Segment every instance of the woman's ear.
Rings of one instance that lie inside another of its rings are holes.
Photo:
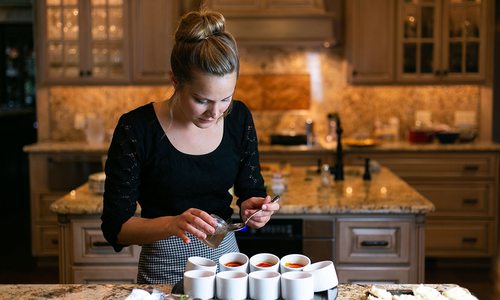
[[[177,81],[172,71],[169,71],[169,76],[172,83],[175,89],[175,86],[176,88],[178,82]]]

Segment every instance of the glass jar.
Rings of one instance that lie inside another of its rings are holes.
[[[217,223],[214,234],[207,234],[207,237],[203,240],[201,241],[204,243],[208,246],[215,249],[219,246],[228,231],[228,227],[229,227],[227,222],[218,216],[214,214],[210,215],[215,219]]]

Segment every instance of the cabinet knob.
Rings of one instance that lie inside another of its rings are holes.
[[[447,71],[446,69],[442,71],[442,74],[446,76],[448,73],[448,69]]]
[[[92,71],[88,70],[85,72],[85,74],[87,77],[92,76]]]
[[[82,70],[79,71],[79,76],[82,77],[86,76],[85,75],[85,72]]]
[[[358,74],[356,70],[353,70],[352,72],[352,76],[356,76]]]
[[[437,76],[440,76],[444,73],[440,70],[437,70],[433,73]]]

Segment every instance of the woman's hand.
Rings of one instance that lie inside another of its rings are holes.
[[[190,208],[181,214],[171,218],[168,218],[167,225],[167,230],[170,236],[176,236],[182,239],[186,244],[190,243],[190,239],[186,233],[188,232],[196,237],[201,240],[205,239],[208,234],[213,234],[215,231],[216,221],[206,212],[202,210],[194,208]]]
[[[262,211],[256,215],[247,223],[250,227],[258,229],[264,226],[270,219],[273,214],[278,211],[280,207],[277,202],[271,204],[271,198],[269,195],[264,198],[258,197],[253,197],[246,200],[241,203],[241,216],[244,222],[252,214],[258,210],[262,208]]]

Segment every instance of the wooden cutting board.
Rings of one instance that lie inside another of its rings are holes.
[[[241,100],[247,104],[251,110],[278,110],[309,109],[311,95],[310,78],[308,74],[279,75],[267,74],[246,74],[240,76],[238,80],[234,99]]]

